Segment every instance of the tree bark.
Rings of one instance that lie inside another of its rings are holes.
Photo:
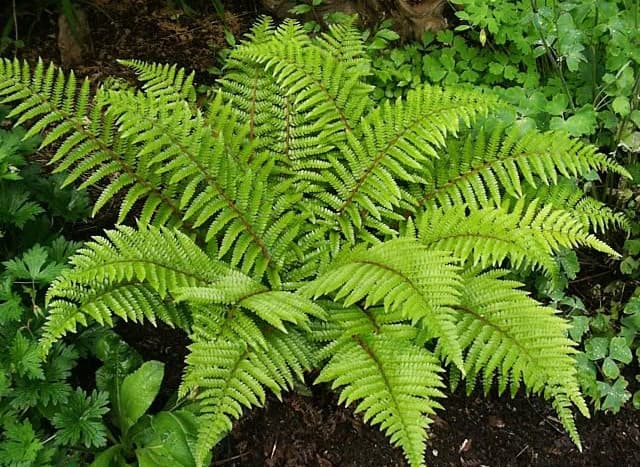
[[[400,35],[402,39],[419,39],[426,30],[439,30],[447,28],[447,22],[443,15],[446,0],[325,0],[306,20],[316,19],[328,13],[337,11],[349,14],[357,13],[362,24],[366,26],[370,26],[384,19],[389,18],[393,20],[393,27]],[[291,17],[289,11],[297,2],[293,0],[261,0],[262,5],[273,15],[278,18]]]

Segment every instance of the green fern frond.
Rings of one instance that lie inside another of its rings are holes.
[[[434,399],[444,397],[441,389],[444,385],[439,374],[442,370],[437,358],[427,350],[403,340],[391,339],[383,335],[374,335],[365,337],[355,336],[350,344],[342,347],[322,370],[315,383],[332,382],[332,389],[343,387],[339,401],[347,405],[360,400],[355,412],[364,412],[364,420],[373,425],[378,425],[388,436],[393,444],[402,448],[409,463],[413,466],[423,466],[425,445],[427,436],[426,429],[431,422],[436,409],[443,407]]]
[[[343,24],[329,24],[327,32],[323,32],[317,39],[318,45],[340,60],[353,66],[361,66],[367,68],[371,67],[370,61],[367,55],[366,46],[362,39],[362,32],[352,26],[353,25],[355,17]]]
[[[0,75],[4,79],[0,83],[0,98],[2,103],[10,103],[19,101],[18,105],[12,109],[8,117],[17,117],[16,126],[35,118],[35,122],[24,137],[26,138],[36,135],[48,127],[62,122],[55,130],[68,132],[73,125],[63,121],[69,117],[80,119],[84,117],[90,100],[88,80],[84,80],[82,86],[78,89],[75,76],[72,72],[66,78],[60,69],[56,69],[52,63],[46,69],[41,59],[37,64],[32,73],[29,66],[26,62],[22,63],[18,60],[0,59]]]
[[[337,259],[329,269],[303,289],[303,294],[317,298],[323,295],[332,294],[334,300],[349,306],[362,301],[366,308],[382,303],[386,312],[392,313],[399,311],[405,319],[421,324],[439,338],[440,343],[445,350],[447,360],[462,368],[462,356],[455,328],[451,307],[457,304],[459,282],[458,269],[453,263],[454,259],[449,253],[430,250],[414,239],[398,239],[382,243],[368,249],[360,248]]]
[[[513,396],[523,383],[528,391],[540,394],[553,401],[564,426],[577,446],[581,446],[570,407],[575,406],[587,417],[588,412],[576,378],[576,368],[573,356],[576,352],[575,345],[566,335],[569,323],[556,315],[556,310],[541,305],[519,289],[519,283],[502,279],[506,271],[496,270],[477,275],[469,272],[464,275],[464,289],[460,305],[455,308],[460,314],[457,326],[461,346],[465,351],[465,366],[468,390],[473,389],[477,377],[481,377],[485,393],[489,391],[496,373],[500,394],[509,386]]]
[[[350,132],[372,102],[369,97],[372,87],[364,82],[363,78],[368,72],[368,68],[354,66],[337,58],[322,48],[314,44],[299,23],[288,20],[276,29],[270,41],[245,44],[234,51],[233,58],[251,61],[264,67],[265,71],[271,73],[276,85],[283,90],[283,95],[296,96],[292,102],[296,113],[303,113],[305,118],[304,127],[293,130],[311,136],[320,134],[324,147],[332,140],[332,136],[345,130]]]
[[[510,206],[508,202],[499,207],[485,207],[468,213],[466,207],[459,206],[426,210],[418,220],[420,240],[431,248],[451,251],[454,256],[469,260],[471,264],[484,268],[502,266],[507,258],[513,268],[541,269],[552,277],[558,273],[554,254],[566,247],[586,246],[615,256],[617,253],[586,230],[582,217],[569,210],[552,208],[550,204],[544,205],[534,198],[530,203],[521,198]]]
[[[448,135],[454,135],[459,131],[461,123],[468,125],[477,117],[485,113],[492,104],[491,99],[475,91],[446,91],[435,87],[425,86],[409,92],[405,100],[398,99],[395,103],[386,102],[363,118],[356,132],[347,135],[347,143],[338,146],[339,154],[329,156],[329,167],[320,166],[319,175],[329,187],[315,195],[319,198],[319,213],[332,228],[336,223],[349,241],[355,242],[356,232],[371,224],[379,229],[382,219],[398,220],[397,209],[406,194],[404,187],[407,183],[422,183],[423,168],[432,164],[431,160],[439,157],[438,148],[444,146]],[[309,178],[315,171],[307,170],[299,176]]]
[[[572,178],[585,175],[592,171],[609,171],[628,176],[626,169],[597,151],[597,148],[561,134],[538,133],[530,130],[525,132],[516,125],[507,129],[497,124],[492,130],[481,128],[469,134],[464,141],[450,139],[447,145],[447,156],[433,162],[424,175],[426,187],[415,187],[411,190],[419,205],[431,205],[448,206],[463,204],[476,208],[491,202],[500,202],[504,194],[517,198],[523,195],[524,185],[536,186],[555,184],[563,177]]]
[[[41,145],[45,147],[57,141],[61,141],[51,162],[57,165],[54,173],[69,170],[64,186],[82,178],[81,188],[98,185],[104,181],[108,181],[94,207],[94,214],[122,192],[136,199],[144,196],[143,217],[148,222],[153,218],[157,224],[182,225],[181,218],[174,192],[164,189],[163,177],[147,169],[136,160],[136,153],[129,142],[119,137],[112,118],[106,115],[105,92],[99,92],[92,100],[89,96],[90,89],[88,79],[78,88],[73,72],[67,77],[52,65],[45,70],[43,63],[39,61],[31,75],[29,64],[1,59],[0,64],[0,103],[20,102],[11,112],[11,117],[19,117],[17,121],[37,120],[26,135],[30,136],[46,129],[48,133]],[[128,212],[121,209],[120,215],[121,221]]]
[[[179,101],[186,101],[194,105],[196,98],[196,91],[193,84],[195,73],[193,72],[187,74],[183,68],[179,68],[175,65],[149,63],[139,60],[118,60],[119,63],[132,69],[136,72],[138,79],[144,83],[142,88],[148,96],[156,98],[165,98],[168,102]]]
[[[265,322],[282,332],[287,333],[285,322],[292,323],[303,329],[309,329],[309,316],[321,319],[325,318],[326,314],[322,308],[302,296],[290,292],[270,290],[261,284],[242,274],[232,272],[206,286],[194,287],[181,287],[174,290],[173,295],[178,302],[185,302],[198,305],[209,304],[215,304],[234,305],[251,312]]]
[[[290,251],[289,246],[299,227],[295,212],[288,209],[291,205],[290,201],[280,199],[287,184],[273,185],[269,180],[273,167],[273,161],[262,155],[245,164],[231,157],[224,136],[205,123],[201,114],[193,112],[187,103],[176,103],[170,107],[157,105],[156,99],[135,94],[118,92],[109,94],[110,112],[116,119],[121,135],[142,148],[137,157],[156,173],[168,175],[167,184],[182,193],[179,208],[183,214],[183,220],[191,223],[194,228],[205,228],[204,242],[221,239],[218,252],[221,259],[229,252],[228,258],[232,266],[240,264],[244,272],[254,271],[260,277],[269,267],[282,268]],[[122,204],[128,208],[136,202],[136,197]],[[139,190],[135,195],[141,197],[146,194]]]
[[[303,336],[293,330],[286,334],[273,330],[264,336],[266,345],[257,349],[248,346],[246,342],[227,339],[213,335],[196,334],[187,359],[187,368],[180,391],[181,395],[191,394],[198,402],[200,407],[198,438],[195,450],[196,464],[201,465],[211,448],[231,430],[233,421],[241,416],[244,407],[262,406],[266,396],[263,387],[267,387],[279,397],[282,390],[291,389],[295,380],[302,378],[302,372],[307,371],[312,367],[313,358],[312,351]]]
[[[595,232],[604,233],[607,229],[616,228],[629,231],[631,227],[629,218],[623,212],[614,212],[610,207],[595,199],[587,196],[578,187],[575,180],[560,180],[557,185],[544,185],[537,188],[531,187],[524,192],[525,199],[540,199],[540,205],[550,204],[554,207],[564,209],[572,212],[579,218],[587,229],[591,229]]]
[[[86,325],[88,316],[101,323],[112,325],[112,315],[140,322],[144,317],[153,323],[157,317],[171,325],[184,325],[188,318],[167,299],[171,291],[183,287],[203,285],[213,282],[220,276],[228,273],[229,268],[207,256],[184,234],[163,229],[148,227],[138,230],[122,225],[116,230],[106,232],[106,238],[96,238],[78,251],[70,260],[74,268],[66,271],[51,286],[47,294],[47,305],[49,313],[41,342],[42,350],[46,353],[53,343],[69,331],[75,331],[78,324]]]
[[[312,320],[309,337],[312,341],[324,345],[317,352],[318,359],[323,361],[340,350],[344,345],[350,345],[353,341],[353,336],[364,336],[376,334],[383,334],[389,338],[410,341],[414,341],[418,336],[418,329],[410,324],[401,311],[389,313],[381,307],[363,309],[357,306],[344,307],[334,302],[322,302],[322,308],[326,310],[326,320]]]

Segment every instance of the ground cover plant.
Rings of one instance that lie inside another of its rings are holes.
[[[67,174],[48,175],[33,156],[41,140],[37,137],[25,137],[26,130],[19,126],[12,129],[0,129],[0,344],[4,351],[0,360],[0,465],[14,466],[87,465],[96,457],[94,465],[99,466],[107,458],[122,465],[136,457],[141,465],[148,465],[159,457],[173,460],[173,465],[194,466],[193,457],[189,460],[186,442],[191,433],[193,415],[183,411],[145,414],[156,394],[162,380],[162,363],[146,362],[113,331],[93,325],[66,342],[57,342],[43,360],[38,348],[47,312],[44,297],[47,288],[67,266],[68,258],[81,247],[81,243],[67,240],[62,236],[89,216],[87,193],[70,188],[60,187]],[[93,362],[92,371],[78,370],[81,360]],[[4,121],[9,109],[1,107],[0,120]],[[92,389],[82,388],[80,382]],[[140,390],[148,385],[149,391]]]
[[[38,344],[45,318],[44,293],[50,284],[66,267],[67,258],[79,248],[80,243],[67,241],[61,235],[63,226],[80,220],[89,214],[86,195],[82,192],[60,188],[63,176],[43,177],[40,165],[29,160],[40,141],[37,137],[24,139],[26,129],[18,127],[12,129],[0,129],[0,344],[3,350],[0,360],[0,457],[2,465],[51,465],[62,462],[78,463],[85,449],[100,446],[105,440],[105,429],[100,416],[106,409],[103,394],[75,390],[72,384],[72,373],[82,352],[79,346],[58,342],[45,360],[41,359]],[[5,120],[8,109],[0,107],[0,119]]]
[[[375,57],[375,81],[379,88],[378,95],[400,95],[408,89],[425,81],[448,84],[464,83],[502,88],[501,96],[515,105],[523,116],[532,120],[541,128],[562,129],[575,136],[587,136],[592,143],[626,153],[637,153],[639,149],[640,110],[638,106],[638,92],[640,88],[640,11],[637,2],[625,0],[594,2],[580,0],[568,2],[544,1],[501,1],[455,0],[454,4],[456,21],[451,29],[425,33],[423,39],[400,47],[382,49]]]
[[[311,369],[320,369],[316,382],[328,382],[373,425],[379,425],[413,465],[423,465],[426,431],[444,393],[443,371],[472,390],[479,379],[486,393],[495,383],[500,391],[536,393],[549,400],[575,443],[581,445],[571,411],[589,412],[578,387],[574,344],[567,336],[568,322],[528,296],[510,276],[512,270],[539,270],[554,281],[560,274],[554,254],[580,245],[613,255],[617,254],[593,234],[623,219],[581,190],[575,180],[601,170],[627,176],[627,171],[592,147],[560,133],[540,133],[525,125],[499,123],[490,116],[501,104],[487,92],[421,85],[399,100],[374,101],[370,61],[358,30],[342,25],[311,39],[295,21],[276,27],[266,18],[227,57],[226,72],[213,99],[198,107],[192,76],[177,67],[124,61],[139,74],[143,90],[102,86],[92,95],[88,84],[40,63],[33,69],[18,61],[3,60],[0,65],[0,97],[16,106],[11,114],[21,123],[32,122],[27,137],[46,131],[43,146],[55,144],[54,166],[69,173],[65,183],[100,188],[94,213],[119,196],[119,224],[136,218],[136,227],[122,225],[84,245],[47,293],[47,320],[39,349],[47,356],[63,336],[93,322],[111,327],[116,319],[165,323],[187,330],[192,341],[180,393],[183,404],[196,404],[198,433],[193,455],[196,465],[204,465],[211,448],[226,434],[245,408],[263,403],[266,389],[280,395]]]

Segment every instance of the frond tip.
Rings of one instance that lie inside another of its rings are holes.
[[[589,412],[579,388],[575,361],[573,357],[576,352],[575,343],[567,337],[568,322],[555,314],[556,310],[541,305],[519,289],[519,283],[502,279],[506,271],[495,270],[477,275],[470,273],[465,274],[464,291],[460,305],[455,309],[460,313],[457,329],[461,339],[460,343],[465,351],[465,366],[467,374],[467,390],[472,390],[479,377],[487,394],[497,374],[498,389],[501,394],[509,386],[513,397],[522,384],[530,392],[537,393],[551,400],[566,430],[580,449],[581,445],[570,408],[575,405],[583,415],[588,416]]]
[[[356,408],[356,412],[364,412],[364,420],[373,425],[378,425],[388,436],[393,444],[402,448],[409,463],[413,466],[423,466],[425,445],[427,436],[426,429],[431,422],[436,409],[442,406],[434,399],[445,397],[441,390],[444,385],[439,375],[442,369],[437,358],[425,349],[411,344],[406,341],[389,339],[384,336],[372,336],[364,337],[356,336],[350,344],[342,347],[322,370],[315,383],[332,381],[332,388],[343,388],[340,394],[340,402],[344,402],[348,405],[355,401],[360,401]]]

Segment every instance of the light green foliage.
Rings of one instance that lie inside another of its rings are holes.
[[[577,384],[573,343],[565,336],[569,324],[519,290],[520,284],[503,278],[505,268],[539,269],[552,280],[558,273],[554,257],[579,244],[616,254],[590,232],[624,221],[609,211],[599,212],[573,181],[602,169],[626,175],[626,171],[591,147],[556,133],[541,134],[525,127],[499,127],[487,115],[498,103],[489,93],[421,85],[401,99],[376,102],[370,83],[371,64],[359,32],[343,24],[311,39],[293,20],[276,27],[264,18],[230,55],[217,94],[201,108],[195,104],[189,75],[173,67],[126,62],[140,74],[144,90],[99,88],[94,97],[72,77],[40,64],[32,71],[20,62],[0,61],[0,96],[18,104],[12,115],[34,120],[34,132],[53,126],[43,143],[60,142],[53,164],[71,171],[67,181],[102,187],[96,210],[118,199],[121,222],[138,217],[138,228],[120,226],[84,246],[47,294],[49,309],[41,350],[48,354],[62,336],[94,321],[112,326],[114,319],[162,321],[189,331],[192,342],[180,395],[199,407],[194,463],[204,466],[212,446],[222,438],[245,408],[263,404],[267,389],[278,395],[311,369],[320,368],[319,381],[332,382],[347,403],[355,402],[371,424],[380,425],[413,465],[423,465],[428,425],[443,393],[440,374],[446,367],[466,377],[470,390],[479,378],[487,390],[497,378],[499,391],[521,387],[550,399],[573,440],[580,446],[571,408],[588,413]],[[121,453],[115,446],[101,454],[102,465]]]
[[[534,120],[542,128],[561,129],[574,136],[585,136],[598,145],[633,153],[639,150],[640,112],[638,93],[640,85],[640,8],[637,1],[627,0],[558,2],[554,1],[510,1],[456,0],[458,23],[456,29],[424,34],[422,41],[395,48],[386,48],[374,54],[374,79],[379,97],[403,95],[424,81],[447,84],[475,84],[500,89],[501,96],[515,105],[521,116]]]

